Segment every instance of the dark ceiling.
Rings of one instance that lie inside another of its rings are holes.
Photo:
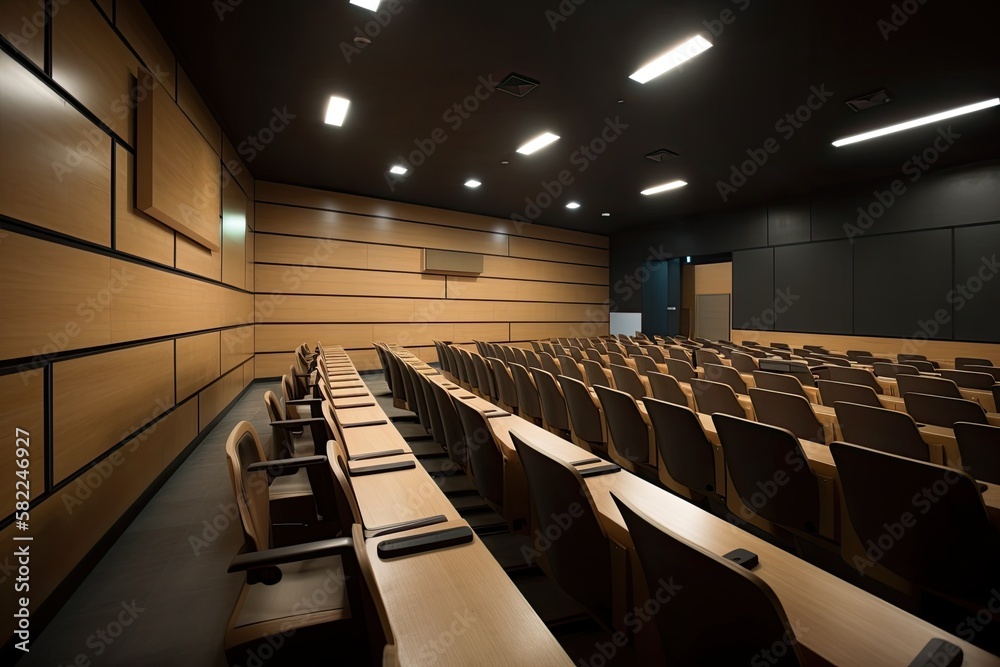
[[[999,2],[995,0],[503,0],[382,0],[383,27],[374,22],[376,15],[345,0],[143,0],[188,74],[235,144],[269,125],[276,108],[296,117],[248,162],[256,178],[502,217],[520,214],[566,169],[571,184],[535,220],[543,224],[605,233],[702,211],[737,208],[903,173],[907,159],[933,146],[937,124],[853,146],[833,148],[834,139],[1000,95]],[[960,136],[939,158],[933,168],[1000,157],[1000,107],[944,123]],[[627,77],[647,61],[700,31],[715,47],[679,68],[642,86]],[[513,71],[542,83],[524,98],[478,89],[484,98],[464,119],[451,109],[476,93],[482,78],[499,80]],[[724,202],[717,186],[753,151],[759,155],[769,137],[780,148]],[[436,134],[441,144],[403,179],[389,186],[386,170]],[[833,94],[798,130],[778,121],[808,102],[814,87]],[[334,93],[352,100],[346,124],[339,128],[323,124],[328,97]],[[620,136],[592,161],[576,151],[599,136],[608,124],[619,123]],[[543,130],[555,132],[562,140],[531,157],[519,155],[514,149]],[[844,102],[885,87],[894,101],[856,114]],[[686,188],[652,197],[640,196],[641,189],[676,179],[688,181]],[[643,156],[662,147],[679,154],[656,164]],[[353,39],[367,30],[372,43],[357,51]],[[476,191],[462,185],[471,176],[484,182]],[[566,210],[568,201],[581,202],[580,210]]]

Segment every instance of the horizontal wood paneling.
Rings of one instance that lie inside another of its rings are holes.
[[[52,18],[52,70],[54,79],[117,134],[131,144],[133,139],[131,135],[133,111],[129,102],[137,65],[135,58],[118,37],[111,26],[92,3],[71,1],[60,5]]]
[[[352,241],[399,245],[413,247],[422,247],[501,255],[507,255],[507,237],[501,234],[475,231],[385,219],[379,219],[374,223],[371,217],[326,211],[258,203],[256,211],[256,231]]]
[[[294,267],[258,264],[255,273],[255,288],[257,292],[325,295],[418,297],[441,298],[445,297],[445,278],[441,276],[309,267]]]
[[[256,184],[240,155],[248,155],[247,150],[254,150],[246,140],[238,147],[234,147],[227,137],[223,137],[222,158],[227,171],[239,184],[248,198],[252,203]]]
[[[609,237],[530,224],[517,223],[512,221],[410,204],[261,181],[257,185],[257,200],[261,201],[375,216],[389,217],[461,228],[537,238],[602,248],[609,248]]]
[[[123,147],[118,146],[116,156],[116,221],[115,228],[116,250],[140,257],[168,266],[174,266],[174,257],[175,231],[140,211],[135,207],[135,157]]]
[[[173,343],[168,341],[55,363],[53,373],[54,480],[59,482],[174,405],[174,372]]]
[[[14,473],[23,469],[16,464],[17,430],[27,431],[29,468],[27,469],[29,498],[33,499],[39,496],[44,488],[45,455],[44,374],[27,372],[0,376],[0,404],[4,405],[0,413],[0,430],[7,441],[0,450],[0,482],[7,491],[0,499],[0,517],[5,517],[15,510],[15,483],[25,481]]]
[[[766,344],[773,342],[785,342],[794,347],[800,347],[804,345],[823,345],[832,351],[867,350],[876,355],[921,354],[933,360],[952,361],[957,357],[989,358],[996,364],[1000,364],[1000,344],[873,337],[791,333],[775,331],[732,330],[732,341],[737,342],[745,340]]]
[[[549,301],[559,303],[601,303],[607,300],[608,291],[606,286],[592,285],[579,285],[559,283],[547,283],[512,280],[473,278],[448,276],[448,299],[481,299],[516,301]]]
[[[226,374],[222,378],[199,394],[199,428],[204,429],[237,397],[244,387],[244,378],[242,366]]]
[[[280,353],[259,353],[255,355],[254,360],[256,378],[275,378],[287,373],[292,362],[292,356],[287,352]],[[348,350],[349,355],[355,367],[360,371],[381,369],[380,362],[374,349],[369,345],[368,349]],[[407,348],[415,354],[420,348]],[[314,343],[313,339],[302,339],[299,344],[308,340]]]
[[[176,376],[176,386],[177,400],[182,401],[220,377],[220,351],[221,347],[220,332],[211,332],[204,334],[179,338],[175,340]]]
[[[111,245],[111,139],[4,52],[0,52],[0,200],[0,214],[105,246]]]
[[[581,322],[577,323],[549,323],[511,324],[510,341],[527,341],[545,339],[556,337],[589,337],[605,335],[609,334],[609,324],[605,322]]]
[[[607,267],[609,263],[609,252],[605,250],[564,244],[548,241],[515,237],[511,237],[509,253],[511,257],[518,257],[542,260],[557,261]]]
[[[435,324],[420,323],[416,324],[387,324],[373,325],[373,339],[409,348],[413,346],[433,346],[434,341],[449,341],[457,343],[465,343],[477,340],[488,342],[505,342],[509,340],[509,325],[505,323],[459,324]]]
[[[304,341],[314,342],[321,340],[331,345],[340,345],[346,348],[370,348],[373,340],[373,324],[338,324],[276,325],[267,324],[256,326],[255,337],[255,352],[291,352]],[[294,361],[290,354],[287,358],[288,366]]]
[[[223,326],[220,300],[224,290],[216,286],[194,279],[116,260],[112,260],[113,267],[131,278],[127,287],[117,296],[111,323],[113,341],[120,342],[215,328]]]
[[[609,318],[607,305],[582,304],[562,304],[527,302],[496,302],[495,307],[495,318],[500,321],[519,322],[581,322],[586,321],[607,322]]]
[[[585,284],[608,286],[609,274],[607,267],[594,267],[550,261],[529,260],[512,257],[504,257],[484,256],[484,270],[481,277],[488,278],[503,278]]]
[[[168,415],[105,459],[97,469],[82,475],[31,510],[32,535],[38,544],[59,545],[52,548],[32,550],[31,607],[33,611],[48,597],[163,470],[166,457],[172,460],[183,447],[190,443],[197,431],[196,402],[190,402]],[[0,630],[12,635],[13,606],[17,596],[4,594],[0,599],[0,608],[3,618]],[[0,533],[0,540],[8,544],[17,531],[13,522]]]
[[[116,0],[116,22],[117,26],[128,42],[135,50],[148,68],[158,80],[171,98],[175,95],[175,78],[176,62],[171,51],[141,4],[141,0]]]
[[[0,311],[3,321],[0,327],[0,359],[46,356],[58,352],[111,343],[111,306],[119,295],[111,293],[111,258],[22,235],[11,233],[0,241]]]
[[[255,240],[255,262],[291,265],[332,267],[339,268],[368,269],[368,244],[322,239],[264,234],[259,234]]]
[[[222,157],[222,133],[219,125],[209,110],[186,74],[182,68],[178,67],[178,76],[177,85],[178,89],[177,104],[202,135],[208,145],[218,156]]]
[[[222,250],[213,251],[194,242],[179,232],[175,234],[175,262],[176,268],[217,281],[221,280],[222,270]]]
[[[254,349],[255,327],[251,325],[227,330],[221,332],[221,369],[223,374],[253,357]]]
[[[0,3],[0,34],[5,38],[16,48],[40,68],[44,68],[45,48],[44,25],[45,21],[44,7],[40,6],[37,0],[6,0]]]

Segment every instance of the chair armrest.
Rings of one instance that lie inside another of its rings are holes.
[[[328,461],[326,456],[318,455],[293,458],[279,459],[272,461],[263,461],[252,464],[247,467],[248,472],[266,471],[271,477],[276,477],[288,475],[296,473],[299,469],[324,464]]]
[[[264,567],[272,567],[282,564],[337,555],[354,554],[354,543],[352,538],[345,537],[296,545],[240,554],[233,558],[228,569],[229,573],[249,570]]]
[[[303,399],[298,399],[285,401],[285,405],[308,405],[321,404],[323,401],[323,399],[317,398],[305,398]]]

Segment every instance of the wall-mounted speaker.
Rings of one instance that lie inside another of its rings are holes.
[[[484,257],[480,254],[429,249],[425,249],[423,256],[423,273],[447,275],[476,276],[482,274],[484,267]]]

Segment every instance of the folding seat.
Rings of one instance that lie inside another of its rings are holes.
[[[727,384],[738,394],[747,395],[747,386],[740,373],[730,366],[709,363],[703,365],[705,380]]]
[[[838,402],[854,403],[876,408],[883,408],[882,404],[874,390],[870,386],[824,380],[818,380],[817,384],[820,391],[821,401],[824,406],[832,407]]]
[[[907,413],[918,422],[948,428],[952,428],[956,422],[967,422],[981,424],[988,424],[987,416],[981,405],[971,400],[911,392],[904,395],[904,401]]]
[[[679,383],[675,377],[666,374],[650,372],[646,376],[650,386],[650,392],[655,399],[689,407],[689,403],[687,397],[681,388]]]
[[[758,370],[752,373],[755,385],[762,389],[781,392],[796,395],[808,400],[808,398],[799,379],[793,375],[780,373],[776,373]]]
[[[655,460],[651,460],[652,434],[649,427],[643,419],[635,399],[627,393],[602,386],[595,387],[607,428],[609,439],[609,452],[612,460],[621,466],[649,480],[656,480],[658,476],[655,466]]]
[[[824,428],[817,418],[808,400],[802,396],[754,387],[749,390],[757,421],[779,427],[788,430],[798,438],[824,444],[827,440],[824,434]]]
[[[701,666],[728,665],[755,665],[767,655],[767,660],[759,664],[789,667],[808,664],[799,641],[777,597],[767,584],[745,568],[705,549],[669,530],[627,498],[611,493],[625,521],[646,581],[649,599],[660,599],[669,592],[663,590],[663,582],[673,582],[681,588],[653,617],[657,629],[665,664]]]
[[[571,434],[574,443],[586,449],[600,453],[603,457],[607,457],[607,438],[605,433],[600,410],[595,403],[588,388],[583,382],[561,374],[557,379],[562,390],[570,420]]]
[[[629,394],[635,399],[640,399],[647,395],[646,389],[642,382],[638,373],[629,367],[613,364],[610,367],[615,388]]]
[[[914,420],[910,415],[898,411],[855,404],[838,402],[834,404],[839,427],[844,440],[850,443],[892,454],[911,458],[922,461],[929,461],[930,457],[928,446],[924,441]]]
[[[548,430],[567,440],[571,440],[571,429],[565,400],[555,375],[540,369],[532,369],[531,374],[534,379],[539,398],[544,425]]]
[[[963,469],[976,479],[995,484],[1000,484],[1000,427],[975,423],[959,422],[953,425],[960,454]]]
[[[697,379],[692,379],[690,383],[698,412],[711,415],[719,413],[740,417],[746,417],[747,413],[745,409],[740,403],[733,389],[728,384]]]
[[[509,366],[517,394],[518,414],[523,418],[535,424],[541,426],[543,419],[537,390],[531,378],[529,369],[519,364],[510,364]]]

